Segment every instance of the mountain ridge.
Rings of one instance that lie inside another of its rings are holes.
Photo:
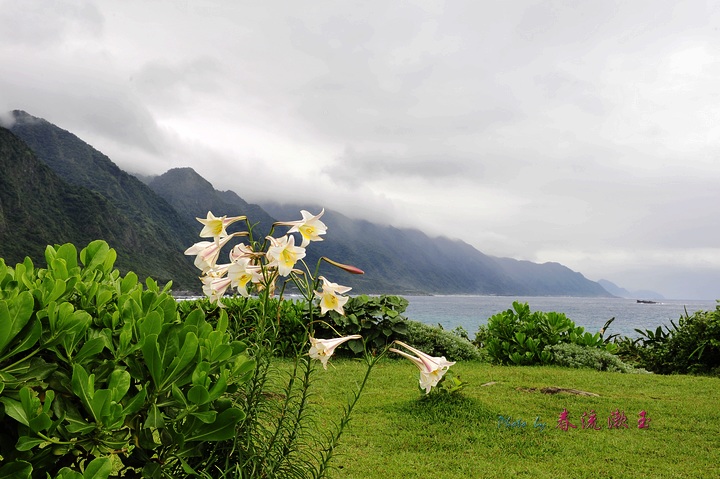
[[[663,295],[654,291],[644,290],[630,291],[617,285],[609,280],[601,279],[596,282],[599,284],[610,293],[615,296],[623,298],[632,299],[659,300],[667,299]]]
[[[201,226],[194,220],[210,211],[218,215],[247,215],[256,225],[256,238],[263,238],[277,218],[284,221],[300,219],[299,209],[317,210],[308,206],[271,204],[255,205],[247,202],[235,190],[219,191],[191,168],[174,168],[156,177],[139,179],[122,170],[106,156],[74,135],[46,121],[17,110],[13,114],[16,122],[11,126],[12,134],[20,139],[68,185],[87,190],[108,202],[113,208],[107,220],[130,225],[128,234],[138,236],[133,243],[118,241],[118,254],[133,257],[145,270],[148,265],[147,255],[155,252],[155,260],[162,262],[163,277],[177,275],[181,288],[199,291],[198,273],[182,251],[200,239],[197,235]],[[418,230],[379,225],[365,220],[355,220],[335,211],[327,210],[322,218],[330,228],[326,241],[314,243],[308,249],[307,261],[312,267],[320,256],[355,265],[367,271],[364,276],[339,275],[324,263],[320,271],[336,281],[353,287],[356,292],[405,294],[478,294],[531,296],[612,296],[598,284],[558,263],[541,264],[486,255],[464,241],[441,236],[431,237]],[[276,234],[286,231],[279,227]],[[157,251],[160,243],[165,248]]]
[[[69,186],[93,192],[113,206],[112,213],[108,212],[107,222],[119,222],[125,225],[123,234],[109,234],[108,238],[92,238],[94,239],[113,239],[111,246],[118,248],[119,264],[124,266],[127,256],[134,256],[142,261],[133,262],[128,259],[129,264],[133,264],[135,271],[143,276],[152,275],[147,266],[152,265],[154,270],[153,277],[162,282],[173,280],[177,287],[191,288],[197,280],[197,274],[190,260],[176,253],[183,251],[195,238],[194,228],[175,211],[166,201],[137,179],[120,168],[105,155],[73,134],[43,119],[35,117],[21,110],[16,110],[12,112],[13,121],[9,131],[32,150],[35,156],[53,171],[55,175]],[[45,238],[49,244],[57,243],[57,238]],[[31,195],[42,197],[42,191],[34,191]]]
[[[27,144],[7,129],[0,127],[0,255],[10,267],[30,256],[35,264],[43,262],[46,246],[71,242],[80,250],[93,240],[103,239],[118,251],[116,265],[123,273],[132,270],[142,276],[151,276],[163,282],[176,278],[176,270],[153,251],[142,248],[142,243],[149,241],[148,237],[134,226],[133,221],[102,195],[81,186],[69,184],[61,178],[29,148]]]

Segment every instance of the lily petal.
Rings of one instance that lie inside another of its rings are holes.
[[[301,245],[302,247],[306,247],[310,241],[324,241],[320,236],[325,234],[327,230],[327,226],[321,221],[319,219],[325,213],[324,209],[317,215],[313,215],[305,210],[301,210],[302,220],[287,222],[278,222],[277,225],[292,226],[288,233],[299,232],[303,239]]]
[[[195,218],[204,225],[199,236],[202,237],[211,237],[217,240],[220,238],[227,236],[226,227],[234,222],[247,219],[245,216],[229,217],[225,216],[217,217],[212,214],[209,210],[205,219],[199,218]]]
[[[340,314],[344,314],[344,310],[343,307],[349,298],[346,296],[341,296],[342,293],[346,293],[352,288],[340,285],[329,281],[322,276],[318,278],[322,280],[322,292],[315,291],[315,297],[320,299],[321,314],[325,314],[328,310],[334,310]]]
[[[267,237],[270,241],[271,245],[268,249],[266,256],[269,262],[268,266],[276,267],[278,272],[281,276],[285,276],[289,275],[296,263],[306,255],[305,248],[301,247],[295,246],[293,236],[287,235],[281,238]]]
[[[217,261],[221,248],[235,235],[228,235],[216,241],[201,241],[186,249],[184,253],[186,255],[196,255],[194,265],[204,273],[213,268]]]
[[[400,341],[396,339],[395,343],[400,345],[411,351],[416,354],[425,362],[434,364],[437,367],[446,369],[457,363],[455,362],[447,361],[444,356],[440,357],[434,357],[427,354]]]
[[[426,394],[430,392],[432,388],[437,385],[448,370],[448,368],[456,363],[448,361],[443,357],[434,357],[420,351],[396,339],[395,343],[404,347],[418,355],[414,356],[395,348],[390,348],[390,351],[397,353],[411,360],[417,366],[420,371],[419,383],[421,388],[425,389]]]
[[[327,369],[327,361],[334,352],[335,348],[347,341],[354,339],[360,339],[363,337],[359,335],[351,335],[332,339],[319,339],[310,337],[311,346],[308,354],[313,359],[320,360],[324,369]]]

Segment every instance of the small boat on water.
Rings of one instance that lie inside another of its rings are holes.
[[[654,304],[658,303],[656,301],[648,300],[642,300],[638,299],[637,302],[637,303],[646,304]]]

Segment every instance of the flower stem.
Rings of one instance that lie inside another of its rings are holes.
[[[373,356],[366,352],[365,356],[365,360],[367,367],[362,381],[358,387],[352,394],[348,402],[348,405],[344,407],[344,411],[336,430],[332,435],[326,448],[320,453],[321,459],[314,477],[318,479],[324,477],[328,470],[335,448],[339,445],[341,437],[345,428],[349,423],[354,409],[360,398],[370,376],[372,370],[375,365],[387,352],[387,348],[384,348],[380,354]]]

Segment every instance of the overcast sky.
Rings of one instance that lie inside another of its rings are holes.
[[[389,1],[148,1],[0,0],[0,111],[21,109],[73,132],[131,173],[160,174],[172,167],[191,166],[220,190],[231,189],[250,202],[272,200],[313,202],[350,216],[460,238],[487,254],[541,262],[557,261],[594,280],[607,279],[630,290],[652,289],[670,298],[720,299],[720,1]]]

